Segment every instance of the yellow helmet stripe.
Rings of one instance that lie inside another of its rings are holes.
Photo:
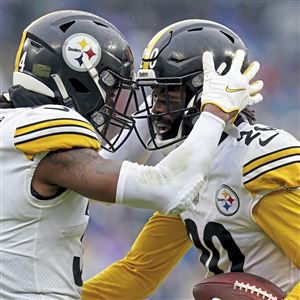
[[[28,31],[24,30],[19,46],[16,57],[15,62],[15,72],[17,72],[19,67],[20,59],[21,55],[25,40],[26,40],[27,32]]]
[[[145,60],[151,59],[150,58],[150,56],[157,43],[162,36],[167,32],[175,28],[177,25],[182,24],[188,23],[195,20],[188,20],[180,21],[170,25],[166,27],[160,31],[151,39],[146,48],[143,55],[143,60]],[[143,69],[149,69],[149,62],[147,61],[146,62],[144,61],[143,64]]]
[[[24,30],[22,36],[17,53],[15,61],[15,72],[17,72],[19,67],[20,59],[23,47],[26,39],[27,33],[30,28],[31,27],[36,23],[47,16],[55,13],[56,12],[52,12],[37,19],[27,26]]]

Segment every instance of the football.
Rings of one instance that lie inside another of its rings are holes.
[[[223,300],[251,299],[256,300],[262,299],[267,300],[282,300],[286,295],[281,289],[271,282],[259,276],[247,273],[239,272],[232,272],[230,273],[223,273],[204,279],[196,284],[193,289],[193,295],[196,300],[211,300],[215,298]]]

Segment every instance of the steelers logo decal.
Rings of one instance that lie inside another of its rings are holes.
[[[230,216],[235,214],[238,210],[240,206],[240,201],[236,193],[228,186],[224,184],[223,184],[217,189],[215,201],[217,209],[221,212],[220,213],[226,216]]]
[[[83,57],[87,58],[94,68],[99,63],[101,56],[101,48],[98,42],[95,38],[88,34],[82,33],[76,33],[68,38],[64,43],[62,51],[63,57],[67,65],[71,68],[77,71],[82,72],[88,71],[83,61]]]

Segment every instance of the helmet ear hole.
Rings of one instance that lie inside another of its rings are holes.
[[[81,82],[78,79],[74,78],[70,78],[69,81],[76,92],[81,93],[88,93],[90,92],[88,88]]]

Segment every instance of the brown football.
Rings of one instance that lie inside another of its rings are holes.
[[[193,289],[193,295],[196,300],[212,300],[214,297],[223,300],[251,299],[256,300],[282,300],[286,295],[281,289],[271,282],[259,276],[247,273],[239,272],[232,272],[230,273],[224,273],[209,277],[197,283]]]

